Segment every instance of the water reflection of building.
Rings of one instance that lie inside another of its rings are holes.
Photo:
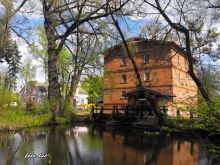
[[[181,142],[175,141],[165,143],[160,139],[155,140],[151,143],[151,139],[147,140],[141,139],[139,144],[136,138],[136,143],[133,143],[132,139],[137,137],[126,138],[120,135],[113,135],[107,132],[103,132],[103,137],[104,159],[105,165],[113,165],[111,164],[119,165],[117,164],[124,165],[146,165],[150,164],[159,165],[199,165],[199,155],[198,144],[194,144],[188,141]]]
[[[72,128],[69,128],[63,127],[53,127],[32,129],[20,131],[19,133],[6,135],[0,135],[0,165],[8,159],[9,153],[13,153],[22,140],[22,144],[12,161],[12,164],[21,165],[45,165],[49,162],[54,165],[133,165],[219,165],[220,163],[219,159],[214,155],[197,143],[192,143],[183,139],[178,138],[178,140],[158,136],[144,136],[138,132],[130,130],[119,130],[115,129],[110,131],[104,129],[104,127],[82,127],[80,126]],[[45,159],[35,158],[23,159],[27,152],[37,154],[41,153],[51,155]],[[73,131],[77,131],[77,136]]]

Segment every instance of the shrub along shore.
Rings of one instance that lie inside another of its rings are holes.
[[[50,122],[51,114],[48,112],[36,111],[32,112],[28,112],[23,110],[17,109],[9,109],[5,110],[1,109],[0,112],[0,132],[3,132],[19,130],[25,128],[37,127],[44,126],[48,126],[52,124],[67,124],[73,122],[93,122],[92,117],[91,119],[90,111],[79,110],[66,113],[63,117],[56,117],[56,123]],[[165,131],[176,134],[177,133],[194,133],[214,135],[220,135],[220,126],[214,122],[210,120],[197,120],[199,119],[192,120],[185,118],[168,118],[163,126],[159,126],[158,124],[153,124],[156,122],[142,121],[138,122],[134,124],[130,122],[121,122],[120,119],[116,121],[117,120],[109,118],[107,122],[102,120],[103,121],[95,121],[98,122],[104,123],[108,126],[128,126],[132,128],[148,129],[154,131],[160,131],[164,132]],[[163,129],[166,128],[166,130]]]

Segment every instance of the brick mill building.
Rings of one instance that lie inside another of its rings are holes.
[[[188,68],[187,59],[185,53],[179,45],[174,42],[168,41],[150,40],[138,38],[132,38],[127,41],[129,48],[138,67],[142,81],[147,90],[157,96],[169,96],[167,97],[158,97],[159,106],[167,106],[169,115],[175,115],[178,108],[196,103],[197,97],[197,87],[187,72]],[[137,93],[137,82],[134,70],[130,60],[127,56],[122,44],[118,44],[109,49],[104,52],[105,57],[104,58],[104,97],[103,99],[104,105],[125,105],[140,104],[145,99],[137,98],[134,100],[125,98],[126,93]]]

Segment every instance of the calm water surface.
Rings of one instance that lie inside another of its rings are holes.
[[[14,133],[0,135],[0,165],[11,158],[11,164],[20,165],[99,165],[220,165],[220,161],[213,155],[208,152],[202,144],[195,140],[182,138],[169,138],[162,136],[147,136],[141,131],[125,129],[106,129],[102,126],[96,126],[92,125],[84,126],[77,125],[75,126],[64,126],[45,128],[38,128],[26,130]],[[12,155],[20,144],[20,147],[13,158]]]

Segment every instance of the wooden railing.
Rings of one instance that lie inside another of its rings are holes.
[[[132,115],[135,116],[140,116],[138,117],[143,118],[144,113],[147,113],[149,115],[154,115],[154,110],[152,108],[141,106],[129,106],[115,105],[109,106],[109,105],[107,106],[92,106],[91,111],[93,117],[96,118],[97,116],[112,115],[121,115],[119,114],[126,116]],[[160,111],[165,115],[167,114],[168,109],[164,106],[162,107],[160,107]]]

